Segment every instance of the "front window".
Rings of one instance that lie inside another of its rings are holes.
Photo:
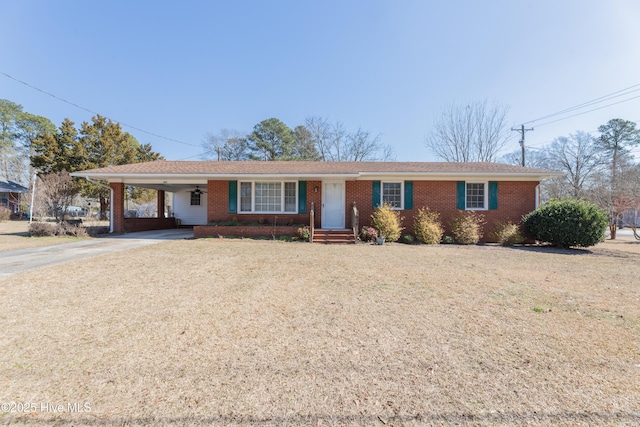
[[[266,181],[264,182],[240,182],[240,207],[239,211],[242,213],[297,213],[297,182]]]
[[[281,183],[273,182],[255,182],[255,211],[262,212],[280,212],[281,210],[282,187]]]
[[[240,212],[252,212],[252,182],[240,182]]]
[[[466,209],[486,209],[486,202],[485,183],[466,183]]]
[[[402,209],[403,204],[402,195],[403,195],[401,182],[382,182],[382,203],[390,204],[397,209]]]

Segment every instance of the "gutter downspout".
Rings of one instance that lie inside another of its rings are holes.
[[[110,190],[110,215],[109,219],[110,223],[109,232],[111,235],[114,231],[113,218],[113,209],[114,193],[113,189],[109,186],[97,181],[90,178],[88,177],[90,176],[85,176],[85,179],[97,185]]]

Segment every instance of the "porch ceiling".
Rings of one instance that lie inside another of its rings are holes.
[[[166,192],[170,192],[174,193],[182,191],[189,191],[194,190],[198,185],[202,191],[207,191],[207,182],[183,183],[150,183],[128,182],[124,182],[125,185],[130,186],[141,188],[151,189],[156,190],[162,190]]]

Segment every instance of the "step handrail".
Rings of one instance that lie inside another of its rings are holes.
[[[355,200],[352,204],[351,217],[351,225],[354,235],[354,243],[357,243],[357,240],[359,232],[359,212],[356,205],[356,204]]]
[[[310,226],[309,224],[310,230],[310,234],[309,239],[310,243],[313,243],[315,226],[315,213],[314,202],[311,202],[309,217],[310,217]]]

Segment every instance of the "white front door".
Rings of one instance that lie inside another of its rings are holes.
[[[344,181],[323,181],[322,202],[322,210],[321,215],[322,221],[322,228],[335,229],[341,229],[345,228],[345,185]]]

